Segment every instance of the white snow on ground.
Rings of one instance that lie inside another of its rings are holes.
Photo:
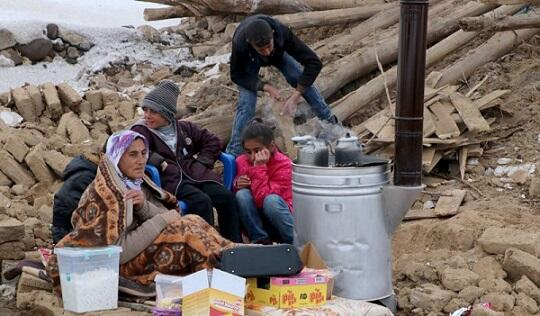
[[[65,22],[89,26],[116,27],[127,25],[140,26],[138,25],[148,24],[158,28],[165,26],[175,25],[179,23],[179,19],[172,19],[163,21],[145,22],[143,16],[143,12],[145,8],[156,8],[163,7],[162,5],[132,0],[0,0],[0,20],[22,21],[25,20],[40,20],[55,23]]]
[[[153,4],[126,0],[0,0],[0,28],[7,28],[22,42],[42,36],[47,23],[55,22],[62,28],[68,28],[90,38],[96,45],[73,65],[67,63],[62,58],[58,57],[51,63],[40,62],[34,65],[24,65],[13,67],[0,67],[0,93],[21,85],[27,82],[33,84],[41,84],[49,81],[55,83],[66,81],[79,91],[87,87],[87,75],[91,72],[97,71],[111,64],[128,58],[132,61],[139,62],[147,61],[156,64],[176,66],[186,59],[189,53],[187,49],[173,49],[161,51],[142,39],[140,34],[136,30],[120,27],[122,25],[140,25],[145,23],[142,14],[142,9],[146,7],[155,7]],[[173,24],[179,24],[177,19]]]

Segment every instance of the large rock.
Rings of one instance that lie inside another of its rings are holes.
[[[523,251],[516,248],[509,248],[505,253],[503,264],[503,269],[507,272],[510,279],[513,280],[518,280],[524,275],[526,276],[538,286],[540,283],[540,260],[536,257],[528,253]]]
[[[49,82],[41,86],[47,109],[50,116],[53,120],[60,118],[63,113],[62,105],[56,89],[55,85]]]
[[[76,112],[78,112],[80,108],[78,108],[82,101],[81,97],[76,90],[75,90],[68,84],[64,82],[57,86],[58,96],[59,94],[60,99],[64,105],[68,107],[72,110]]]
[[[103,109],[103,99],[102,92],[98,90],[90,90],[85,93],[85,98],[91,105],[93,111],[97,111]]]
[[[7,152],[2,150],[0,153],[0,161],[3,163],[0,163],[0,170],[14,182],[14,183],[27,185],[29,187],[33,185],[35,181],[30,172],[17,163],[15,159]]]
[[[20,136],[14,133],[11,133],[7,138],[4,146],[3,149],[10,153],[19,163],[22,163],[27,154],[30,149],[29,148],[25,143],[21,141]]]
[[[523,293],[533,298],[538,303],[540,303],[540,290],[530,279],[525,276],[522,276],[520,280],[516,282],[515,286],[515,290],[519,293]]]
[[[47,24],[46,29],[47,33],[47,37],[52,40],[54,40],[58,38],[59,32],[59,28],[57,24],[49,23],[51,24]]]
[[[38,181],[51,184],[54,182],[55,178],[53,174],[45,162],[44,157],[44,153],[45,151],[43,145],[38,145],[33,148],[26,156],[25,161],[28,166]]]
[[[437,286],[432,284],[425,284],[420,287],[418,287],[412,290],[411,291],[409,298],[410,301],[415,307],[420,308],[434,312],[439,312],[449,303],[451,299],[455,297],[455,293],[450,291],[444,290]]]
[[[492,293],[488,293],[479,300],[484,303],[491,303],[493,309],[497,311],[501,311],[510,312],[514,306],[515,302],[515,297],[509,294]]]
[[[465,306],[468,306],[469,304],[468,302],[461,298],[457,297],[456,298],[452,298],[448,304],[443,308],[443,311],[446,313],[451,313]]]
[[[486,308],[483,307],[479,305],[476,305],[478,306],[474,308],[470,314],[470,316],[505,316],[505,313],[496,311]]]
[[[10,199],[6,197],[3,193],[0,193],[0,214],[5,214],[7,209],[9,209],[10,208],[12,203]]]
[[[142,25],[138,27],[137,26],[137,30],[141,32],[143,36],[144,39],[151,43],[157,43],[161,41],[161,37],[159,31],[157,30],[153,27],[149,25]]]
[[[475,263],[472,271],[479,275],[483,279],[493,279],[502,278],[502,279],[506,278],[507,274],[502,268],[501,264],[492,256],[486,256]]]
[[[32,99],[26,90],[21,87],[19,87],[12,90],[12,95],[14,99],[17,111],[26,121],[31,122],[35,122],[37,119],[36,111],[35,110],[35,106]]]
[[[458,297],[463,299],[469,303],[470,304],[471,304],[477,299],[484,295],[485,291],[485,290],[479,287],[473,286],[467,286],[458,293]]]
[[[529,194],[534,197],[536,197],[540,196],[540,176],[535,176],[531,181],[529,188]]]
[[[17,42],[14,36],[9,30],[5,29],[0,29],[0,50],[3,50],[14,46],[18,43]]]
[[[24,259],[25,255],[24,252],[25,246],[23,242],[19,241],[13,241],[11,242],[7,242],[0,244],[0,259],[2,260],[6,259],[19,260]]]
[[[19,45],[16,46],[22,56],[26,57],[32,61],[37,62],[42,60],[53,52],[53,43],[47,39],[42,38],[33,40],[27,44]]]
[[[118,110],[121,115],[127,120],[131,120],[134,118],[135,114],[135,104],[129,101],[123,101],[119,103]]]
[[[478,287],[483,288],[486,292],[497,293],[510,293],[512,290],[512,286],[507,282],[502,279],[484,279],[480,281]]]
[[[534,255],[538,255],[540,247],[540,234],[534,233],[529,233],[514,229],[490,227],[484,231],[484,232],[478,240],[479,244],[485,252],[492,254],[504,254],[508,248],[517,248]]]
[[[11,241],[19,241],[23,239],[25,235],[24,224],[16,219],[11,218],[4,220],[0,221],[0,244]]]
[[[59,37],[62,38],[63,41],[68,43],[81,49],[86,51],[88,50],[94,45],[89,39],[82,35],[72,31],[65,29],[61,29],[59,33]]]
[[[35,108],[35,113],[37,117],[41,116],[45,108],[45,104],[44,104],[42,95],[40,90],[37,86],[31,85],[24,87],[31,98],[34,104]]]
[[[35,238],[38,238],[44,241],[47,241],[52,239],[52,234],[50,224],[48,223],[38,222],[34,227],[34,234]]]
[[[57,177],[61,178],[64,170],[67,165],[71,160],[71,158],[64,155],[59,152],[52,150],[47,152],[47,153],[44,157],[46,163],[53,171],[57,176]]]
[[[104,88],[99,90],[101,92],[102,96],[103,107],[112,107],[116,108],[117,107],[120,100],[120,98],[119,94],[115,91],[108,89]]]
[[[479,276],[475,273],[467,269],[458,269],[446,268],[443,273],[441,279],[442,284],[447,288],[454,291],[459,291],[468,286],[474,286],[478,284]]]
[[[23,62],[22,56],[20,55],[18,51],[12,48],[7,48],[9,49],[2,50],[0,51],[0,55],[5,57],[12,61],[14,66],[21,65]]]

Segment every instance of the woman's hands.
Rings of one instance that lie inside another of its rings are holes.
[[[128,190],[125,195],[124,198],[126,201],[130,199],[132,199],[133,203],[135,209],[139,210],[140,209],[144,206],[145,201],[145,197],[142,191],[138,190]]]

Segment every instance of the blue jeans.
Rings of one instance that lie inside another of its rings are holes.
[[[292,244],[294,236],[294,219],[287,204],[279,195],[271,194],[265,197],[262,209],[257,209],[250,189],[241,189],[236,194],[241,221],[247,231],[249,237],[252,242],[256,242],[262,240],[272,240],[284,243]]]
[[[241,144],[241,139],[243,130],[247,123],[254,118],[257,99],[257,93],[237,85],[240,95],[236,107],[235,117],[233,123],[231,138],[225,152],[236,156],[240,155],[243,151]],[[313,84],[305,90],[303,96],[319,119],[328,121],[331,117],[332,113],[324,98],[315,86]],[[303,68],[295,59],[286,53],[284,53],[281,63],[275,65],[285,77],[287,81],[291,86],[296,87],[299,79],[302,74]],[[256,59],[255,62],[251,63],[248,72],[258,74],[261,66]]]

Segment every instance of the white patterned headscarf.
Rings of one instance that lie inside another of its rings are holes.
[[[148,142],[145,137],[141,134],[134,131],[128,130],[123,130],[115,133],[110,136],[107,141],[106,150],[106,155],[108,159],[112,162],[117,173],[120,177],[128,189],[135,189],[140,190],[140,187],[143,181],[142,179],[131,179],[123,175],[123,174],[119,168],[118,165],[123,155],[127,150],[132,143],[137,139],[142,139],[144,143],[147,150],[146,154],[148,159],[148,149],[149,147]]]

